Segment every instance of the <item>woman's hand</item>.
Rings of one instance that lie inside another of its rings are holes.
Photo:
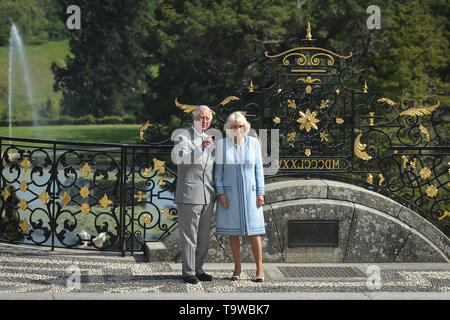
[[[263,204],[264,206],[264,195],[257,195],[257,206],[258,208],[262,206]]]
[[[227,197],[223,194],[219,194],[219,201],[223,208],[228,209],[229,205]]]

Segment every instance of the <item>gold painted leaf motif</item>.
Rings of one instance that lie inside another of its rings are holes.
[[[361,143],[360,139],[361,139],[362,134],[359,134],[355,140],[354,145],[354,151],[356,156],[363,160],[370,160],[373,158],[365,152],[366,144]]]

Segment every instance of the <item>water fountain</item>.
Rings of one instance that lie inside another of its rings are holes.
[[[15,24],[13,22],[11,26],[9,45],[9,55],[8,78],[8,103],[9,125],[9,136],[12,137],[12,115],[13,93],[13,68],[15,60],[16,52],[18,53],[19,61],[22,66],[23,71],[23,75],[25,82],[27,94],[28,101],[31,107],[32,117],[33,121],[33,125],[36,125],[36,112],[34,106],[33,91],[28,64],[27,62],[24,45],[19,32]]]

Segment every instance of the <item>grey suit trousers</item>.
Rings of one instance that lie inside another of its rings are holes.
[[[204,270],[202,268],[207,256],[210,236],[211,223],[215,205],[215,201],[212,201],[206,204],[200,204],[196,205],[190,204],[177,204],[178,214],[177,212],[179,226],[178,226],[181,243],[182,263],[182,277],[204,274]]]

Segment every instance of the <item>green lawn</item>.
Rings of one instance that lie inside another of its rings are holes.
[[[50,126],[38,126],[34,127],[30,126],[24,127],[13,127],[13,137],[19,138],[32,138],[54,140],[85,142],[123,143],[133,144],[138,143],[140,124],[134,124],[126,125],[122,124],[120,125],[72,125]],[[9,137],[9,131],[8,127],[0,127],[0,136]]]

